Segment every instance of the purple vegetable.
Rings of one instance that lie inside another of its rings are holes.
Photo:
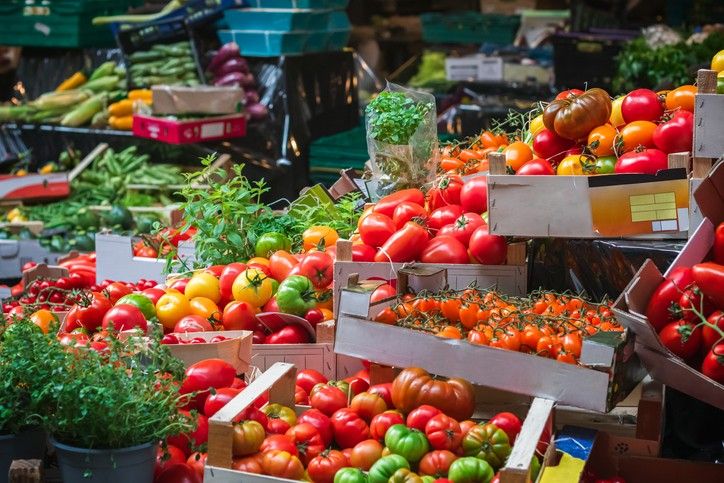
[[[248,105],[255,104],[259,103],[260,98],[257,91],[253,90],[246,90],[245,93],[245,103]]]
[[[240,53],[239,45],[234,42],[223,45],[212,59],[207,69],[208,71],[212,72],[216,72],[216,70],[228,60],[234,58],[239,57]]]
[[[242,74],[243,78],[242,76],[241,85],[245,88],[250,88],[255,86],[256,85],[255,80],[253,74],[249,73],[245,74]]]
[[[246,75],[239,72],[232,72],[216,79],[213,84],[216,86],[242,86],[243,77]]]
[[[247,73],[249,72],[248,65],[245,59],[239,57],[235,57],[228,60],[215,71],[214,70],[215,77],[221,77],[227,74],[234,72]]]
[[[254,104],[246,105],[245,110],[249,115],[251,119],[256,120],[262,119],[266,117],[268,113],[267,107],[259,103]]]

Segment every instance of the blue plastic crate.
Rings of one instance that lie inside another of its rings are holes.
[[[428,13],[420,15],[423,41],[431,43],[490,43],[503,45],[512,44],[520,24],[520,16],[516,15],[486,14],[470,11],[462,12],[440,13]]]
[[[331,31],[328,40],[327,44],[326,51],[335,51],[342,50],[347,44],[349,40],[351,33],[351,28],[342,29]]]
[[[294,8],[301,9],[346,9],[349,0],[247,0],[246,2],[247,6],[254,8],[273,8],[290,9]]]
[[[225,31],[218,31],[219,38],[222,43],[236,42],[240,48],[241,56],[258,57],[267,57],[285,55],[298,55],[306,52],[305,48],[309,37],[309,32],[280,32],[227,30]]]
[[[269,9],[265,8],[259,9],[234,9],[224,11],[224,17],[231,30],[260,30],[281,32],[300,31],[314,31],[327,29],[331,21],[329,16],[333,11],[325,10],[297,9]]]
[[[328,19],[328,23],[326,28],[330,30],[351,30],[351,24],[348,17],[346,12],[342,10],[338,10],[330,12]]]

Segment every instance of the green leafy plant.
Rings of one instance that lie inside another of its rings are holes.
[[[315,225],[327,226],[335,230],[341,238],[349,238],[356,228],[360,214],[359,205],[362,198],[360,193],[349,193],[336,202],[333,210],[324,204],[298,205],[290,212],[290,216],[295,220],[294,231],[301,233],[308,228]]]
[[[383,91],[367,106],[366,112],[369,117],[369,136],[378,141],[396,145],[403,145],[408,143],[420,124],[434,107],[431,103],[418,102],[401,92]]]

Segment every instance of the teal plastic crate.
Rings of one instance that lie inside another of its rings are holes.
[[[516,15],[486,14],[472,12],[430,13],[420,15],[422,27],[422,35],[423,41],[431,43],[491,43],[505,45],[513,43],[520,24],[520,16]]]
[[[254,8],[294,9],[346,9],[349,0],[246,0],[246,6]]]
[[[333,11],[327,10],[297,9],[232,9],[224,11],[224,19],[231,30],[261,30],[282,32],[295,31],[314,31],[327,29],[331,21],[330,17]]]
[[[2,29],[0,29],[0,45],[52,47],[109,47],[114,45],[113,35],[107,26],[92,26],[92,20],[95,16],[124,14],[130,6],[139,5],[139,0],[34,0],[10,0],[10,3],[4,3],[0,9],[2,17]]]
[[[284,55],[299,55],[307,53],[339,50],[345,46],[350,34],[349,30],[339,31],[304,31],[284,32],[241,30],[218,30],[218,36],[222,43],[236,42],[239,46],[241,55],[251,57],[268,57]]]

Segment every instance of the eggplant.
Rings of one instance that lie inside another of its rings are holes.
[[[246,90],[245,93],[245,101],[246,105],[256,104],[259,103],[260,98],[258,92],[254,90]]]
[[[239,57],[235,57],[228,60],[215,71],[214,73],[216,77],[221,77],[225,75],[233,72],[248,73],[249,71],[248,65],[245,59]]]
[[[240,51],[239,46],[235,42],[231,42],[226,44],[222,46],[212,59],[207,68],[207,70],[216,73],[216,70],[224,64],[228,59],[236,58],[240,56]]]
[[[237,87],[242,85],[243,77],[246,75],[239,72],[232,72],[221,77],[216,78],[214,82],[214,86],[237,86]]]
[[[268,109],[263,104],[259,103],[255,103],[246,106],[245,109],[249,115],[251,119],[256,120],[262,119],[266,117],[268,113]]]

